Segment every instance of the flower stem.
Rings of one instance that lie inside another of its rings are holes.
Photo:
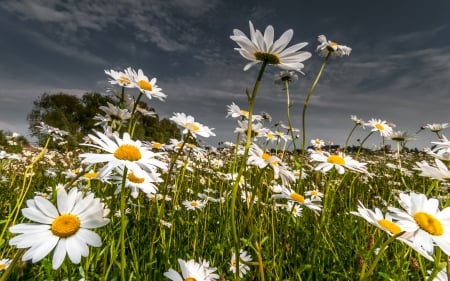
[[[125,248],[125,231],[127,223],[126,216],[125,211],[126,213],[126,193],[125,184],[127,176],[127,168],[125,167],[124,169],[122,181],[122,189],[120,193],[120,212],[121,218],[120,239],[119,237],[120,243],[120,254],[121,260],[120,265],[121,277],[121,281],[125,281],[126,280],[125,275],[126,261]]]
[[[268,63],[267,61],[263,61],[262,65],[254,85],[251,95],[247,93],[249,105],[248,114],[248,124],[247,128],[246,141],[244,153],[241,164],[240,163],[238,174],[234,182],[232,190],[231,206],[230,210],[231,214],[231,221],[232,233],[235,251],[236,264],[236,268],[239,268],[239,240],[236,225],[236,202],[239,185],[240,180],[245,169],[250,147],[252,140],[252,118],[254,107],[255,100],[264,71]],[[236,269],[235,280],[240,280],[238,272]]]
[[[306,133],[306,110],[308,106],[309,100],[317,85],[322,75],[331,53],[330,51],[327,56],[326,56],[318,73],[312,85],[307,94],[307,96],[304,103],[302,114],[302,148],[301,146],[302,152],[302,160],[304,160],[305,156]]]

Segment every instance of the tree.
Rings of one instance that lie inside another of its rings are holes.
[[[69,133],[67,139],[69,148],[76,147],[88,133],[92,133],[93,129],[100,129],[95,127],[96,122],[93,117],[97,114],[104,115],[103,111],[98,108],[101,106],[106,106],[108,102],[114,104],[114,100],[111,97],[102,95],[98,93],[87,93],[80,97],[64,93],[52,94],[45,93],[35,101],[34,100],[32,111],[28,114],[27,118],[31,135],[37,138],[40,145],[44,143],[47,137],[41,134],[39,128],[35,127],[41,122],[65,131]],[[160,120],[157,114],[154,116],[140,116],[139,122],[140,124],[136,127],[135,138],[148,141],[157,141],[163,143],[172,137],[177,139],[182,135],[176,125],[171,121],[166,119]],[[141,103],[140,106],[147,108],[146,103]]]

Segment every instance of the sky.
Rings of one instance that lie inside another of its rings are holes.
[[[301,114],[305,97],[324,59],[316,54],[317,36],[324,33],[328,39],[353,48],[350,56],[329,61],[311,98],[306,114],[306,139],[320,138],[329,143],[343,145],[354,124],[349,115],[355,115],[367,121],[373,118],[390,121],[396,125],[395,130],[406,131],[413,135],[425,124],[450,122],[450,20],[448,16],[450,1],[387,0],[371,1],[346,0],[338,1],[324,1],[188,0],[134,0],[122,1],[100,0],[1,0],[0,8],[0,129],[29,135],[26,117],[36,100],[44,93],[65,93],[81,95],[87,92],[106,93],[111,87],[104,69],[122,70],[128,67],[142,69],[149,78],[156,77],[158,85],[168,97],[164,102],[154,99],[145,101],[163,118],[170,118],[175,111],[195,116],[196,121],[214,129],[216,136],[202,141],[215,146],[220,141],[235,141],[236,119],[226,118],[228,104],[235,103],[245,110],[248,106],[245,90],[252,88],[258,72],[259,66],[243,71],[246,60],[234,49],[238,45],[229,38],[235,28],[249,35],[249,20],[262,32],[268,24],[274,26],[276,39],[286,30],[293,29],[294,34],[290,45],[302,42],[308,43],[304,50],[312,53],[297,81],[290,86],[291,116],[294,127],[301,128]],[[286,108],[286,95],[281,86],[274,83],[274,78],[281,70],[271,65],[264,74],[255,105],[255,113],[266,112],[272,116],[272,124],[281,122],[287,125]],[[436,135],[424,129],[406,146],[419,148],[430,146]],[[370,134],[370,128],[357,128],[350,141],[350,146]],[[381,136],[373,134],[366,143],[368,148],[375,148],[382,143]]]

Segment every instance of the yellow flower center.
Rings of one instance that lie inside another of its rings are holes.
[[[345,162],[344,158],[338,155],[331,155],[327,158],[327,162],[330,163],[340,165],[344,165],[345,163]]]
[[[6,268],[6,264],[0,263],[0,271]]]
[[[383,125],[379,123],[375,124],[374,126],[377,130],[382,131],[385,129]]]
[[[311,193],[311,196],[318,196],[318,192],[316,191],[311,191],[310,195]]]
[[[145,80],[141,80],[137,83],[139,87],[139,88],[147,91],[152,91],[153,86],[152,88],[151,82],[150,84],[149,82]]]
[[[152,147],[155,148],[161,148],[162,146],[162,144],[158,142],[156,142],[152,144]]]
[[[53,234],[61,238],[64,238],[69,237],[76,233],[80,228],[80,221],[78,217],[74,215],[70,214],[64,214],[59,216],[52,222],[51,226],[51,230]]]
[[[301,203],[304,203],[305,199],[304,196],[301,195],[295,192],[294,191],[291,195],[290,193],[290,197],[291,199]]]
[[[273,139],[274,138],[274,134],[272,133],[268,133],[267,136],[268,139]]]
[[[391,221],[384,219],[382,219],[377,221],[377,223],[382,227],[390,232],[395,235],[401,232],[402,231],[400,227],[395,223]]]
[[[123,144],[114,152],[114,156],[118,159],[121,160],[134,161],[138,161],[142,156],[140,151],[136,146],[128,144]]]
[[[278,56],[276,54],[260,52],[255,52],[254,55],[256,59],[257,60],[266,62],[269,64],[280,64],[280,60]]]
[[[185,281],[197,281],[197,279],[192,277],[188,277],[183,280]]]
[[[139,184],[144,182],[145,178],[137,177],[134,173],[130,172],[132,173],[128,173],[127,177],[129,181],[134,182],[132,183],[137,183]]]
[[[249,113],[247,110],[245,110],[241,109],[240,112],[242,115],[247,117]]]
[[[186,123],[185,122],[184,127],[187,129],[191,130],[195,132],[198,132],[200,128],[197,124],[193,123]]]
[[[190,205],[193,207],[197,207],[199,205],[196,201],[192,201],[191,203],[190,201]]]
[[[125,85],[129,85],[131,82],[129,78],[125,76],[122,76],[118,78],[117,81],[121,84]]]
[[[271,156],[271,155],[267,153],[263,153],[261,156],[261,158],[265,161],[267,161]]]
[[[89,172],[85,174],[84,173],[84,177],[88,179],[93,179],[98,178],[98,173],[96,172]]]
[[[424,230],[432,235],[443,235],[444,231],[443,227],[440,221],[430,214],[423,212],[418,212],[413,215],[413,217],[420,228]]]

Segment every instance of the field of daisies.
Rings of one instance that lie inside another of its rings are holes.
[[[290,44],[294,31],[288,30],[274,41],[274,28],[270,25],[262,32],[249,23],[249,36],[236,28],[230,37],[237,45],[236,50],[248,62],[243,69],[259,68],[258,76],[245,92],[248,104],[229,104],[227,118],[236,120],[235,142],[218,147],[202,147],[197,144],[214,135],[213,124],[203,124],[189,114],[176,111],[170,119],[182,129],[182,137],[165,143],[135,139],[134,133],[145,110],[138,106],[140,101],[167,98],[156,79],[130,67],[121,71],[106,70],[105,74],[116,89],[116,104],[101,108],[105,115],[97,116],[98,126],[76,149],[69,151],[48,149],[49,144],[63,143],[68,133],[44,123],[38,127],[48,137],[45,145],[17,153],[0,152],[0,280],[163,280],[186,281],[231,280],[447,280],[450,266],[450,202],[447,195],[450,154],[450,143],[443,133],[448,124],[428,124],[421,128],[436,133],[436,139],[422,152],[408,153],[404,144],[413,137],[404,131],[396,131],[393,123],[376,118],[366,121],[351,115],[347,143],[333,148],[320,139],[306,139],[306,120],[309,100],[325,72],[327,63],[337,63],[351,53],[351,48],[328,40],[324,35],[318,36],[317,55],[323,57],[323,63],[305,98],[301,120],[290,120],[289,87],[312,54],[301,50],[307,43]],[[278,79],[286,91],[286,126],[272,127],[269,115],[254,115],[254,106],[265,70],[270,67],[280,68]],[[369,137],[393,144],[393,149],[370,151],[363,146]],[[367,137],[356,147],[347,147],[354,130],[365,130]],[[8,137],[13,144],[15,134]]]

